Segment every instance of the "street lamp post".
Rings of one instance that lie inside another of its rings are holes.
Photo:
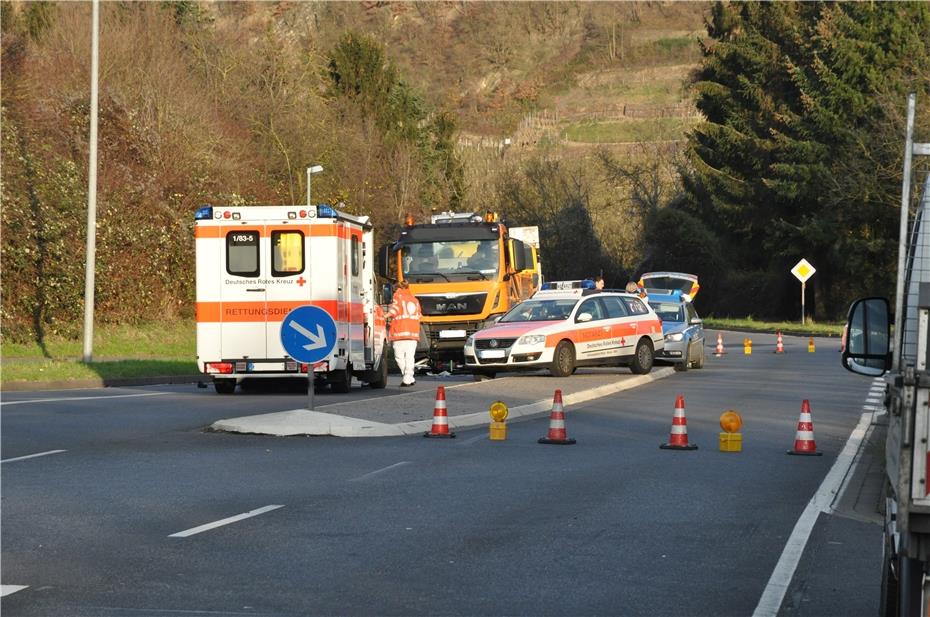
[[[312,206],[311,197],[311,178],[312,174],[318,173],[324,170],[321,165],[315,165],[307,168],[307,206],[310,207]]]

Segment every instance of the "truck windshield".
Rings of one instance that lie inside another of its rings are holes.
[[[577,299],[564,299],[556,300],[529,300],[518,305],[498,321],[502,323],[534,321],[549,321],[564,320],[568,318],[577,303]]]
[[[401,249],[402,268],[405,277],[434,277],[452,279],[450,277],[491,279],[497,277],[500,266],[499,240],[457,240],[453,241],[422,242],[406,244]]]

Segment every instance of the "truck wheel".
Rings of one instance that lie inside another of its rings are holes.
[[[330,372],[328,380],[331,385],[331,390],[335,393],[339,393],[344,394],[350,392],[352,377],[351,364],[347,364],[345,369]]]
[[[645,339],[641,339],[637,344],[633,360],[631,364],[631,371],[635,374],[646,374],[651,371],[654,361],[654,352],[651,343]]]
[[[236,387],[236,379],[214,379],[213,383],[216,393],[221,394],[234,394]]]
[[[897,584],[898,592],[897,596],[900,615],[921,615],[923,566],[922,562],[916,559],[898,555],[898,575]]]
[[[894,555],[890,545],[890,539],[886,532],[884,535],[882,565],[880,617],[898,617],[899,613],[898,581],[895,574],[893,565]]]
[[[554,352],[550,370],[551,375],[555,377],[566,377],[572,374],[575,368],[575,351],[571,342],[567,340],[561,340],[558,344]]]
[[[382,389],[386,387],[388,378],[388,366],[387,347],[385,346],[381,356],[381,359],[378,368],[371,372],[375,377],[368,381],[369,387],[373,389]]]

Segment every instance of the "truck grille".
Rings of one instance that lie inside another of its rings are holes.
[[[441,295],[423,295],[417,296],[421,306],[422,315],[443,315],[478,314],[482,312],[488,293],[480,293],[447,296]]]

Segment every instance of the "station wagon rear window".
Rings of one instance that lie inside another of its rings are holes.
[[[260,273],[259,248],[259,232],[254,230],[237,230],[226,235],[226,268],[228,273],[235,276],[250,277],[258,277]]]

